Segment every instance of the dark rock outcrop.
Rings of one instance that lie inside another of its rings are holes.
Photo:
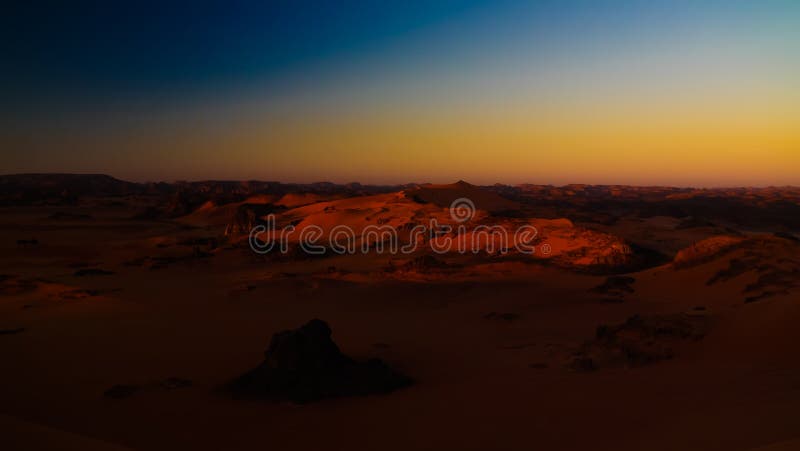
[[[357,362],[343,354],[332,340],[330,327],[323,320],[315,319],[297,329],[280,332],[273,335],[266,352],[264,361],[257,367],[241,376],[228,385],[234,396],[301,403],[317,401],[326,398],[345,396],[358,396],[387,393],[412,383],[411,379],[391,369],[379,359],[372,359],[365,362]]]
[[[631,285],[636,281],[635,278],[627,276],[611,276],[606,278],[603,284],[597,286],[591,289],[590,292],[600,294],[606,296],[605,300],[608,302],[622,302],[622,300],[625,295],[633,293],[635,290]]]
[[[500,313],[492,311],[482,317],[485,319],[492,320],[497,320],[509,322],[519,319],[520,315],[516,313]]]
[[[0,335],[13,335],[21,333],[25,331],[26,329],[22,327],[16,327],[18,328],[14,328],[4,329],[6,328],[0,329]]]
[[[104,397],[114,399],[122,399],[127,398],[131,396],[140,391],[142,387],[135,385],[122,384],[118,384],[113,386],[106,390],[103,394]]]
[[[598,327],[594,339],[585,343],[572,357],[566,365],[574,370],[583,372],[605,367],[624,366],[642,366],[673,358],[676,349],[684,343],[698,341],[706,335],[710,326],[710,317],[702,310],[696,310],[691,313],[645,316],[634,315],[620,325],[602,325]]]
[[[411,272],[418,272],[423,273],[431,271],[447,269],[450,266],[445,262],[430,255],[423,255],[414,258],[395,269],[400,271]]]
[[[83,268],[85,269],[80,269],[75,272],[73,276],[79,277],[94,276],[98,276],[113,275],[114,272],[97,268]]]
[[[270,214],[279,213],[287,209],[285,207],[268,204],[262,204],[246,203],[238,206],[232,219],[225,229],[224,236],[248,235],[254,227],[266,224],[264,217]]]

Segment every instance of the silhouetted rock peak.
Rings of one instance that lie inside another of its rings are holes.
[[[301,403],[310,402],[332,397],[347,396],[359,396],[386,393],[411,384],[412,380],[394,371],[379,359],[371,359],[365,362],[357,362],[344,355],[333,341],[331,328],[322,320],[314,319],[299,328],[274,334],[265,353],[265,360],[257,367],[241,376],[229,385],[234,395],[279,401],[286,400]]]
[[[296,371],[315,370],[335,367],[351,361],[341,353],[338,347],[331,339],[332,331],[326,322],[318,319],[314,319],[297,329],[283,331],[273,335],[265,355],[264,365],[270,368]]]

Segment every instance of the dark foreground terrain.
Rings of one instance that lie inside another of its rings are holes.
[[[105,176],[0,176],[0,357],[0,434],[7,449],[445,449],[784,450],[800,448],[800,364],[795,347],[800,339],[800,190],[793,188],[711,190],[582,186],[473,186],[466,183],[385,187],[323,184],[291,185],[268,182],[127,183]],[[247,231],[273,213],[280,227],[386,224],[403,229],[432,217],[447,221],[450,202],[463,196],[475,200],[475,223],[506,227],[533,223],[540,232],[535,244],[550,246],[548,254],[433,254],[423,248],[411,255],[364,254],[307,256],[289,242],[289,252],[255,255],[247,244]]]

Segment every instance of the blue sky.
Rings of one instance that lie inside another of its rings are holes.
[[[793,132],[800,75],[800,3],[786,0],[746,1],[478,1],[360,1],[316,2],[303,0],[270,2],[19,2],[10,6],[0,20],[4,68],[0,72],[1,120],[5,122],[3,165],[11,171],[108,171],[128,178],[262,178],[304,180],[322,179],[403,182],[421,177],[436,180],[471,177],[474,181],[621,182],[640,183],[656,175],[657,182],[674,184],[800,182],[774,169],[797,165],[797,134]],[[691,162],[670,169],[683,172],[681,178],[642,171],[659,154],[671,151],[689,153]],[[463,157],[476,165],[460,164],[439,173],[403,163],[407,155],[431,155],[450,161]],[[723,167],[706,183],[703,175],[717,160],[734,158],[750,162],[758,174],[744,174],[743,168]],[[546,160],[557,175],[536,170]],[[621,159],[635,162],[615,173]]]

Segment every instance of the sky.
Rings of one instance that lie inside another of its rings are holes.
[[[293,1],[171,3],[145,2],[21,2],[8,6],[0,19],[0,173],[39,172],[103,173],[134,181],[222,179],[388,183],[469,181],[473,183],[616,184],[697,186],[800,185],[800,2],[790,0],[738,1],[574,1],[453,0]]]

